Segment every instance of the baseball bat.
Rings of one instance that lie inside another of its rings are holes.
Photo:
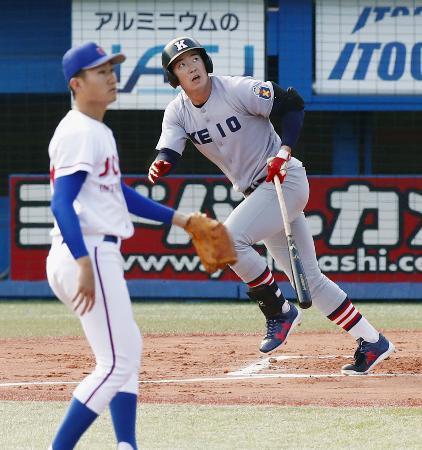
[[[277,193],[280,208],[284,225],[285,234],[286,236],[293,279],[295,289],[299,305],[303,310],[312,306],[312,300],[306,277],[295,241],[292,235],[291,229],[280,181],[278,176],[274,176],[274,181]]]

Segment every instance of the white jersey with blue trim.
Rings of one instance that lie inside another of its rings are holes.
[[[54,190],[54,179],[81,171],[88,172],[87,177],[74,203],[74,207],[79,219],[83,235],[110,234],[125,239],[133,235],[134,230],[122,191],[121,184],[121,176],[116,143],[111,129],[101,122],[93,119],[77,110],[71,110],[61,121],[56,129],[49,146],[51,183]],[[60,235],[60,231],[56,223],[51,233],[53,236]]]
[[[186,140],[190,139],[197,149],[218,166],[231,182],[235,190],[243,192],[256,180],[266,175],[268,158],[276,155],[282,145],[281,140],[268,119],[273,106],[274,94],[272,83],[260,81],[251,77],[233,76],[211,76],[212,88],[210,96],[205,104],[200,107],[195,107],[183,90],[177,96],[167,107],[164,114],[161,136],[157,145],[157,150],[168,148],[182,154],[185,148]],[[301,162],[292,157],[289,166],[302,166]]]

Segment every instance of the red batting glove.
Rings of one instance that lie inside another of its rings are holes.
[[[282,184],[287,174],[287,164],[291,157],[289,152],[283,149],[281,149],[276,156],[268,159],[267,162],[267,173],[266,182],[273,182],[275,177],[277,176]]]
[[[160,178],[169,172],[172,166],[173,165],[169,162],[164,160],[155,160],[151,165],[149,169],[148,179],[153,185]]]

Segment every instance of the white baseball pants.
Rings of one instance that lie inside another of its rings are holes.
[[[288,277],[293,286],[293,282],[286,237],[276,191],[274,184],[264,181],[260,186],[235,208],[228,218],[225,223],[233,237],[238,257],[238,262],[230,268],[246,283],[250,282],[263,273],[267,265],[266,260],[251,246],[262,240],[271,255]],[[303,212],[309,198],[309,185],[304,167],[293,167],[289,170],[282,187],[293,236],[297,245],[314,304],[324,315],[328,315],[344,301],[346,294],[339,286],[327,278],[321,271],[318,265],[312,235]]]
[[[117,392],[138,393],[138,378],[142,347],[142,338],[134,317],[123,269],[123,262],[118,243],[104,242],[102,235],[83,237],[90,255],[94,270],[96,295],[93,309],[82,316],[78,315],[87,339],[96,358],[96,369],[78,385],[74,392],[74,396],[97,414],[102,412]],[[53,241],[47,260],[47,275],[50,286],[57,297],[66,305],[73,310],[72,300],[77,289],[78,266],[61,237],[56,237]]]

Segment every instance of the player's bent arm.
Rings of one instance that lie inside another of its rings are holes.
[[[122,190],[129,212],[137,216],[164,223],[171,224],[173,219],[174,211],[173,209],[161,204],[160,203],[143,196],[127,185],[122,180],[121,182]]]
[[[175,211],[173,216],[172,223],[184,229],[185,229],[189,219],[191,215],[189,215],[182,213],[178,211]]]
[[[73,302],[75,311],[80,308],[80,314],[82,315],[91,310],[95,303],[95,277],[91,259],[88,255],[75,259],[79,267],[78,284],[78,289],[72,301]]]
[[[172,223],[182,228],[185,228],[190,216],[163,205],[155,201],[143,196],[127,185],[122,180],[121,185],[124,196],[129,212],[138,216],[168,224]]]
[[[88,173],[84,171],[79,171],[72,174],[57,178],[54,183],[54,192],[51,203],[51,208],[56,220],[64,241],[75,259],[88,255],[87,249],[83,240],[79,220],[73,206],[73,203],[79,193]]]
[[[64,240],[77,263],[79,267],[78,286],[75,296],[72,300],[74,304],[74,310],[80,309],[81,316],[93,308],[95,301],[95,279],[92,264],[82,236],[79,220],[73,207],[73,203],[77,196],[87,176],[87,172],[79,171],[73,174],[57,178],[54,184],[54,192],[51,203],[51,207]]]
[[[180,154],[175,151],[168,148],[164,148],[159,150],[158,154],[154,161],[149,168],[149,172],[148,177],[150,181],[154,184],[158,179],[174,170],[181,156]]]
[[[275,83],[271,82],[274,92],[274,99],[271,114],[277,114],[282,115],[290,111],[302,111],[305,107],[303,98],[299,95],[297,91],[291,87],[285,90]]]
[[[282,134],[281,138],[283,145],[288,146],[290,152],[297,142],[303,125],[304,115],[304,102],[302,98],[293,88],[283,89],[275,83],[272,82],[274,93],[274,100],[271,113],[270,114],[270,119],[281,119],[282,125]]]
[[[296,146],[298,140],[303,126],[304,112],[302,111],[291,111],[283,116],[282,121],[282,134],[281,138],[283,145],[287,145],[291,149]]]
[[[163,160],[171,163],[172,167],[171,171],[172,169],[173,171],[181,157],[181,155],[177,152],[171,149],[167,148],[164,148],[160,150],[159,151],[156,158],[155,157],[155,161],[159,160]]]
[[[162,205],[139,194],[133,189],[121,182],[122,190],[130,212],[139,216],[167,223],[171,223],[184,229],[191,237],[199,257],[204,267],[208,272],[212,273],[218,269],[222,269],[228,264],[234,264],[237,259],[232,240],[228,232],[223,225],[215,220],[207,218],[205,214],[198,212],[197,213],[185,214]]]

